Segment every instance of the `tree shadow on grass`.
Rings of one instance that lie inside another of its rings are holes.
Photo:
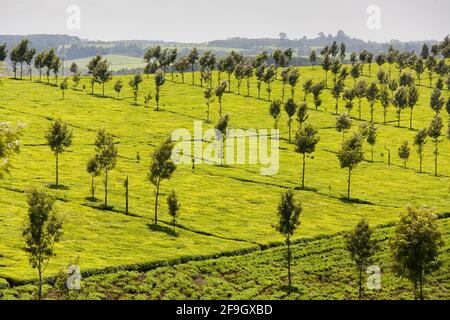
[[[300,294],[303,292],[302,289],[295,286],[284,285],[280,287],[280,290],[288,294],[288,295],[291,294],[295,293]]]
[[[294,187],[294,190],[307,191],[314,192],[318,192],[318,189],[316,188],[304,186],[306,187],[302,188],[301,186],[298,186]]]
[[[49,183],[48,188],[55,190],[69,190],[69,187],[63,185],[57,184],[59,185],[54,184],[50,184]]]
[[[345,203],[352,204],[360,204],[373,205],[375,204],[369,201],[363,200],[355,198],[350,198],[350,199],[346,197],[340,197],[342,198],[337,198],[341,201]]]
[[[90,197],[85,197],[85,200],[92,202],[97,202],[100,200],[95,197],[89,196]]]
[[[174,231],[172,227],[158,225],[152,224],[147,224],[147,226],[151,231],[162,232],[174,237],[178,237],[180,235]]]

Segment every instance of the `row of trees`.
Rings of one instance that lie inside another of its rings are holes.
[[[424,208],[418,209],[410,207],[407,214],[403,216],[397,224],[393,233],[389,240],[389,246],[392,252],[393,262],[393,269],[398,275],[407,277],[413,285],[415,299],[424,299],[423,287],[425,276],[439,268],[438,260],[440,251],[444,244],[436,221],[436,217],[431,210]],[[373,230],[369,226],[368,222],[363,218],[356,226],[354,230],[345,234],[345,245],[351,259],[354,263],[357,272],[358,286],[358,296],[361,300],[363,296],[363,275],[370,264],[375,262],[375,255],[380,249],[379,241],[373,237]],[[288,286],[292,289],[291,270],[292,251],[291,253],[292,238],[300,223],[300,215],[302,211],[302,203],[295,200],[293,191],[288,189],[282,196],[278,206],[277,215],[278,219],[275,228],[285,239],[287,250],[286,258],[287,262]]]

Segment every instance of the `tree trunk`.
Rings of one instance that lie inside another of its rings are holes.
[[[192,73],[192,85],[195,85],[194,73],[194,69],[195,67],[193,63],[192,65],[192,69],[191,67]]]
[[[20,78],[22,81],[23,77],[23,62],[20,63],[21,68],[20,75],[21,73]]]
[[[401,116],[401,112],[399,108],[398,113],[398,127],[400,127]]]
[[[38,268],[39,277],[38,300],[42,300],[42,272],[41,257],[39,257]]]
[[[359,120],[361,120],[362,116],[362,102],[361,100],[363,99],[359,99]]]
[[[290,143],[291,141],[291,120],[289,117],[288,124],[288,132],[289,130],[288,139]]]
[[[58,168],[59,162],[59,155],[60,154],[56,153],[56,158],[55,156],[56,160],[55,158],[56,162],[56,169],[55,167],[56,173],[56,186],[58,186],[59,182],[59,172]]]
[[[230,94],[231,90],[231,74],[228,74],[228,91]]]
[[[420,300],[424,300],[423,291],[423,276],[422,273],[419,277],[419,298]]]
[[[436,139],[435,144],[435,176],[438,176],[438,139]]]
[[[154,214],[154,224],[157,225],[157,220],[158,204],[159,191],[160,183],[160,178],[158,178],[157,185],[156,194]]]
[[[350,193],[351,177],[351,168],[349,168],[348,175],[348,187],[347,194],[347,198],[350,199]]]
[[[338,99],[336,99],[335,112],[336,115],[338,115]]]
[[[103,83],[102,86],[102,94],[103,98],[105,95],[104,91],[105,93],[105,83]]]
[[[105,199],[104,204],[105,208],[107,207],[108,193],[108,172],[106,169],[105,174]]]
[[[282,103],[284,103],[285,91],[285,85],[283,82],[282,89]]]
[[[419,172],[422,173],[422,166],[423,156],[421,153],[419,156]]]
[[[374,109],[374,104],[373,101],[370,105],[371,118],[371,122],[373,123]]]
[[[95,197],[95,190],[94,179],[94,175],[92,175],[91,184],[91,193],[93,200]]]
[[[358,283],[359,289],[359,293],[358,295],[360,301],[362,298],[362,267],[359,267],[359,279]]]
[[[290,289],[291,287],[291,257],[290,242],[289,235],[287,235],[287,241],[286,239],[287,245],[287,250],[288,268],[288,283]]]
[[[413,108],[410,108],[410,129],[413,129]]]
[[[302,171],[302,189],[304,189],[305,172],[306,158],[306,153],[303,153]]]

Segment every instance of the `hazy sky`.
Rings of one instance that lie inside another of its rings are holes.
[[[244,37],[278,37],[279,32],[286,32],[289,38],[314,37],[320,32],[335,34],[340,28],[351,36],[373,41],[441,39],[445,34],[450,33],[450,20],[448,16],[450,9],[450,0],[312,0],[128,0],[0,0],[0,34],[24,34],[37,33],[70,34],[93,40],[141,39],[192,42],[200,42],[237,36]],[[71,4],[80,7],[80,29],[72,29],[67,26],[68,14],[67,9]],[[380,29],[368,29],[367,22],[369,15],[366,11],[371,4],[380,8]]]

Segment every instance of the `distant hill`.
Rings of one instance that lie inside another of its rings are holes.
[[[321,48],[333,41],[344,42],[347,47],[347,52],[358,51],[365,49],[375,52],[386,51],[391,43],[399,50],[420,52],[423,43],[434,44],[436,40],[402,42],[394,40],[389,43],[369,42],[349,36],[342,31],[338,31],[336,35],[319,33],[316,38],[285,39],[267,38],[252,39],[236,37],[223,40],[215,40],[204,43],[185,43],[143,40],[99,41],[84,40],[74,36],[49,34],[28,35],[24,36],[14,35],[0,35],[0,43],[6,43],[8,48],[14,47],[22,38],[29,38],[30,46],[35,48],[39,51],[51,48],[57,48],[60,55],[69,60],[90,57],[98,53],[105,55],[117,55],[141,58],[148,47],[158,44],[167,47],[178,47],[179,55],[183,55],[195,45],[200,51],[213,50],[220,56],[233,49],[241,52],[245,55],[251,56],[263,50],[271,51],[276,48],[294,48],[296,58],[307,56],[313,48]],[[298,60],[293,62],[300,65],[303,60]]]

